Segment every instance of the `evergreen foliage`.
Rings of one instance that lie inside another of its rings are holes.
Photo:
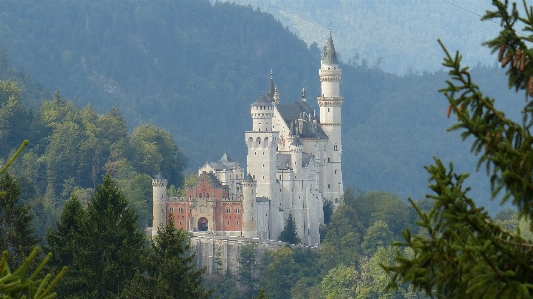
[[[519,231],[508,231],[496,223],[483,208],[475,204],[466,185],[467,174],[456,173],[452,163],[447,167],[440,159],[434,158],[434,164],[426,167],[430,175],[432,193],[426,196],[434,200],[433,208],[428,212],[421,211],[411,200],[420,217],[419,226],[428,232],[423,235],[412,235],[409,229],[403,232],[405,241],[400,244],[412,250],[412,254],[399,252],[395,264],[385,268],[394,274],[390,287],[409,282],[417,289],[422,290],[432,297],[461,298],[529,298],[533,295],[532,264],[532,241],[524,238]],[[451,80],[447,80],[447,87],[440,90],[449,101],[449,111],[457,114],[458,122],[449,129],[461,131],[461,137],[472,141],[472,152],[477,155],[478,167],[485,166],[490,179],[492,199],[499,198],[501,203],[509,202],[517,208],[520,217],[530,221],[533,214],[533,179],[531,172],[533,161],[533,137],[530,133],[532,122],[533,103],[529,96],[533,95],[533,57],[529,45],[533,28],[533,9],[524,2],[526,15],[521,17],[515,3],[510,7],[508,1],[493,1],[496,10],[486,12],[483,20],[499,21],[503,28],[499,35],[486,43],[494,52],[498,51],[502,67],[507,67],[508,86],[526,95],[526,103],[521,111],[523,118],[522,122],[516,122],[508,118],[504,112],[496,108],[496,100],[484,95],[476,84],[469,68],[461,65],[462,56],[458,52],[452,56],[441,42],[446,55],[442,64],[449,69]],[[523,34],[516,30],[517,25],[522,28]]]
[[[171,217],[169,223],[163,228],[158,226],[158,234],[152,241],[146,253],[142,258],[142,267],[120,295],[120,298],[151,298],[158,299],[182,298],[184,299],[209,298],[213,290],[206,290],[202,283],[202,275],[206,269],[197,269],[195,261],[195,254],[192,250],[190,243],[190,235],[185,231],[176,229]]]
[[[248,243],[242,247],[239,253],[238,262],[239,262],[238,273],[240,284],[246,289],[245,293],[245,297],[249,297],[256,292],[257,277],[257,246],[253,243]]]
[[[29,255],[24,260],[24,261],[16,270],[12,271],[8,262],[8,252],[4,251],[0,260],[0,295],[2,299],[51,299],[56,298],[56,293],[52,291],[56,285],[67,270],[66,266],[56,275],[52,278],[52,274],[46,274],[44,277],[42,272],[51,256],[49,253],[36,268],[33,264],[38,254],[38,249],[36,246]],[[32,272],[31,268],[35,268]]]
[[[302,243],[300,239],[297,235],[295,221],[293,216],[292,213],[289,213],[288,217],[285,224],[284,230],[280,233],[279,240],[291,244],[297,244]]]
[[[0,196],[0,249],[5,250],[9,253],[12,265],[19,265],[23,263],[24,258],[30,254],[35,246],[39,244],[39,240],[32,226],[32,222],[33,216],[30,211],[29,207],[20,202],[21,189],[13,177],[6,172],[0,176],[0,190],[5,193]]]
[[[123,194],[113,182],[110,177],[106,176],[102,184],[98,185],[85,210],[81,209],[79,201],[75,198],[70,199],[67,206],[62,213],[61,222],[57,223],[58,230],[50,230],[47,234],[51,252],[58,257],[54,264],[65,263],[74,270],[66,276],[66,285],[58,289],[59,295],[65,298],[110,298],[118,295],[129,280],[131,280],[140,267],[139,261],[143,253],[144,237],[138,229],[137,217],[134,210],[130,208]]]

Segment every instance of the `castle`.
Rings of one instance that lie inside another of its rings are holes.
[[[343,193],[341,162],[342,147],[341,138],[341,109],[343,102],[339,88],[342,72],[338,67],[338,60],[330,30],[318,73],[321,84],[321,95],[317,99],[320,108],[319,119],[307,103],[304,89],[301,100],[293,104],[282,104],[271,73],[268,94],[262,95],[251,106],[252,130],[245,132],[245,141],[248,149],[247,158],[247,175],[240,165],[225,154],[218,162],[207,163],[200,168],[195,184],[187,189],[185,197],[169,197],[167,191],[167,181],[158,175],[153,180],[153,227],[166,224],[171,216],[177,228],[195,231],[209,231],[218,235],[277,240],[290,213],[294,218],[298,236],[303,244],[315,245],[320,243],[319,228],[324,222],[323,202],[330,201],[336,208]],[[152,236],[158,232],[153,228]]]

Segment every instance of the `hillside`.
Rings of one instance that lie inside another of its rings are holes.
[[[262,9],[272,14],[309,45],[315,42],[321,43],[330,28],[344,38],[336,44],[344,62],[354,61],[354,56],[359,56],[358,63],[365,59],[372,65],[379,63],[383,70],[401,74],[408,72],[436,71],[440,69],[440,62],[434,59],[442,55],[436,39],[440,38],[453,49],[462,49],[465,53],[464,61],[472,65],[481,64],[493,65],[489,49],[479,49],[482,42],[497,34],[499,27],[495,22],[479,22],[481,17],[490,6],[490,1],[474,0],[467,1],[451,0],[425,0],[380,1],[368,0],[339,0],[331,1],[309,0],[304,1],[294,0],[223,0]],[[519,3],[519,9],[523,6]]]
[[[301,88],[305,87],[312,107],[318,110],[314,96],[319,94],[318,70],[321,44],[308,46],[271,15],[251,7],[205,1],[182,0],[170,2],[155,2],[132,0],[116,2],[102,1],[53,1],[43,5],[38,0],[20,2],[5,0],[0,8],[0,39],[15,66],[23,69],[50,91],[59,89],[64,97],[73,99],[81,108],[90,102],[97,112],[104,113],[114,106],[118,107],[131,129],[147,121],[169,131],[190,161],[188,167],[192,172],[208,160],[217,160],[226,152],[245,165],[244,131],[251,127],[249,107],[266,89],[271,68],[283,102],[290,103],[299,100]],[[370,190],[394,191],[404,198],[411,196],[419,200],[426,192],[427,176],[422,168],[436,155],[447,161],[455,161],[460,170],[472,171],[475,167],[466,147],[455,134],[446,134],[445,130],[454,120],[445,118],[446,102],[437,90],[444,86],[445,74],[441,72],[399,76],[368,65],[343,64],[341,91],[345,99],[343,110],[343,169],[345,185]],[[506,105],[520,104],[516,95],[502,87],[506,84],[501,70],[479,66],[471,73],[489,95],[507,99]],[[352,37],[333,30],[335,45],[349,42]],[[476,175],[471,183],[477,187],[487,186],[482,175]],[[442,54],[434,52],[427,62],[439,66]],[[369,39],[380,40],[379,32],[363,31]],[[486,198],[488,194],[473,190],[475,196]],[[29,103],[29,107],[39,107],[38,103]]]

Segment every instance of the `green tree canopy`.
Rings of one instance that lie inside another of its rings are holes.
[[[297,234],[295,221],[293,216],[292,213],[289,213],[288,217],[285,224],[284,229],[281,233],[279,237],[279,241],[286,242],[290,244],[297,244],[301,243],[301,241]]]
[[[0,191],[5,192],[0,197],[0,248],[2,251],[6,250],[9,254],[12,265],[19,265],[23,263],[24,258],[30,254],[35,246],[39,244],[39,240],[35,234],[32,224],[33,215],[30,211],[30,207],[26,206],[19,201],[21,193],[21,189],[14,178],[7,172],[0,176]]]
[[[195,254],[190,244],[190,235],[185,231],[176,229],[172,219],[164,228],[158,227],[158,235],[152,240],[151,245],[144,256],[142,257],[143,265],[136,274],[132,281],[128,284],[120,296],[120,298],[143,298],[166,299],[174,298],[193,299],[208,299],[213,291],[205,290],[202,281],[202,275],[206,269],[198,269],[195,262]]]
[[[428,234],[412,236],[409,230],[402,232],[405,240],[401,245],[412,249],[413,255],[399,254],[396,260],[397,264],[386,268],[394,274],[391,286],[410,281],[416,288],[434,297],[459,298],[529,298],[533,295],[532,262],[533,243],[514,232],[507,231],[495,222],[482,207],[478,207],[469,195],[470,187],[465,186],[468,175],[456,173],[452,164],[447,165],[435,157],[435,163],[426,168],[430,175],[430,189],[434,192],[427,196],[435,201],[430,212],[423,212],[411,201],[417,210],[420,217],[419,225],[426,230]],[[533,215],[533,177],[531,173],[533,165],[533,137],[530,133],[533,125],[533,103],[530,98],[533,94],[533,56],[530,45],[533,28],[533,9],[524,2],[526,15],[521,17],[516,5],[494,0],[495,11],[488,11],[482,19],[499,22],[503,28],[499,35],[486,43],[494,52],[498,51],[498,59],[507,70],[508,86],[527,96],[522,112],[522,121],[516,122],[506,117],[504,112],[496,108],[496,100],[484,95],[474,81],[476,74],[460,64],[462,56],[458,53],[451,55],[441,42],[446,55],[443,64],[448,69],[451,80],[447,80],[447,87],[440,90],[449,102],[448,115],[452,112],[457,115],[458,121],[451,129],[461,131],[462,138],[472,141],[472,151],[478,158],[478,166],[485,166],[491,183],[492,199],[501,196],[501,203],[511,202],[516,208],[520,217],[530,220]],[[514,26],[520,26],[523,32],[517,32]]]

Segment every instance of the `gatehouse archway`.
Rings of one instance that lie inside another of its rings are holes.
[[[207,231],[208,229],[208,220],[204,217],[203,217],[198,220],[198,230],[201,231]]]

